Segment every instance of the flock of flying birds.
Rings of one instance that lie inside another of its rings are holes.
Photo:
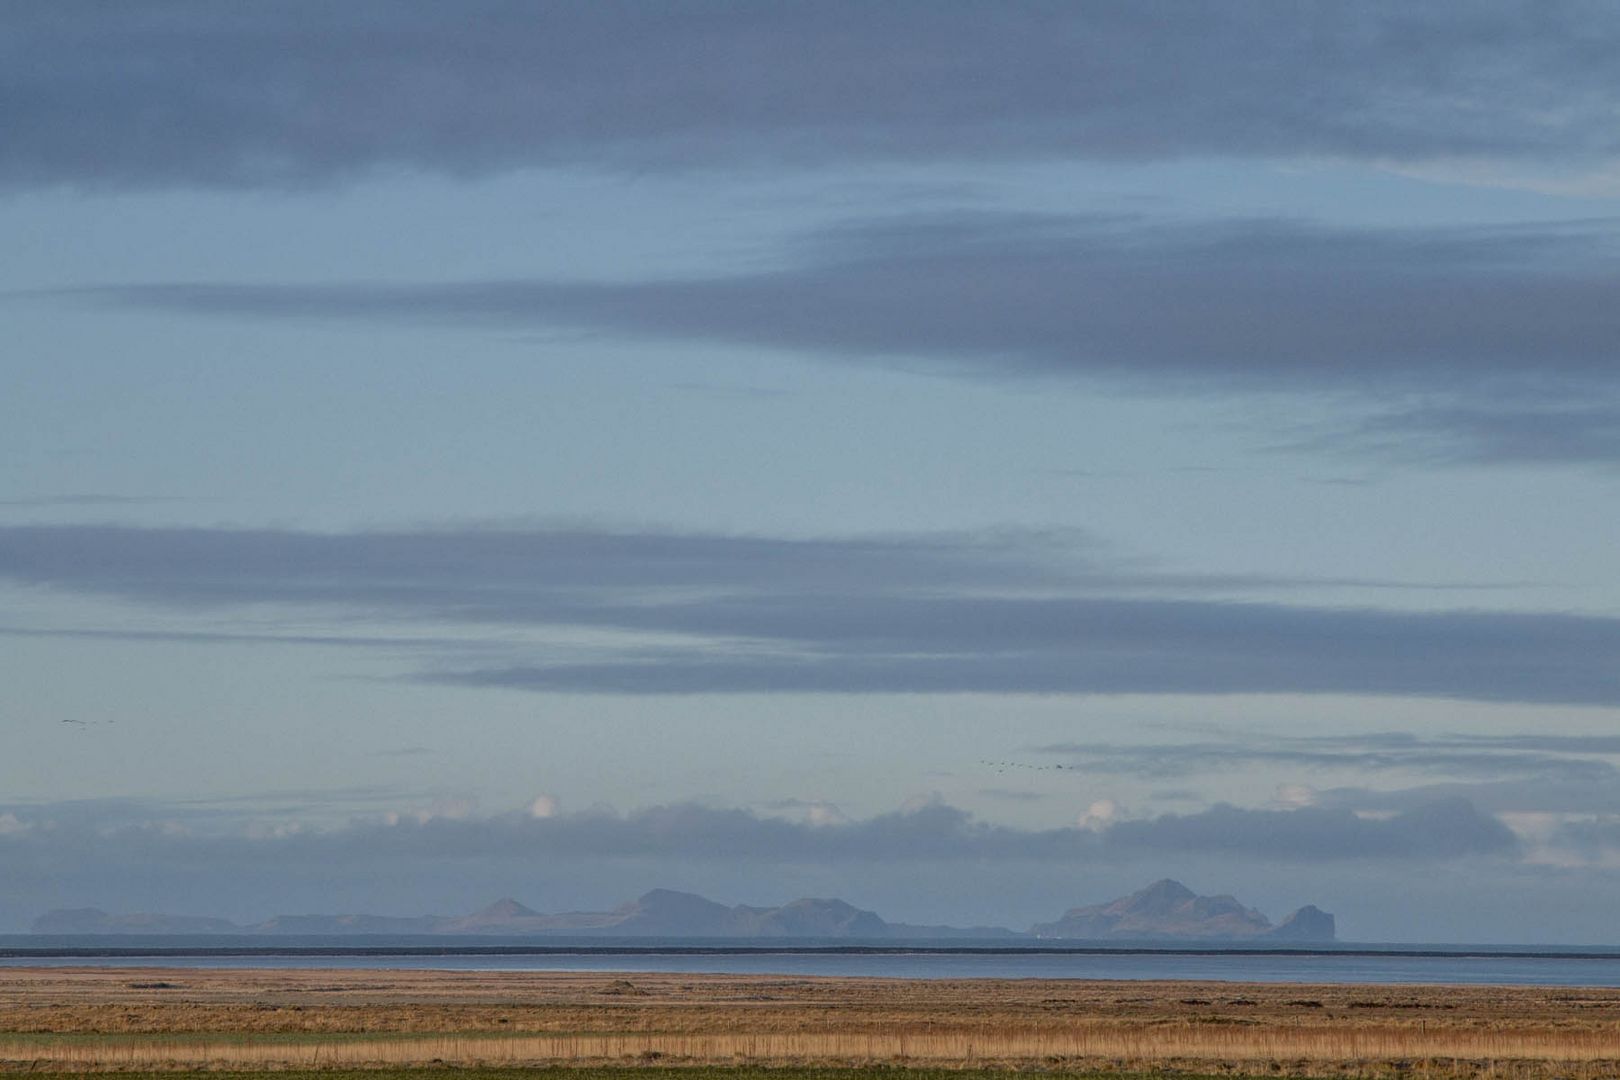
[[[1005,773],[1010,770],[1043,771],[1053,771],[1068,770],[1072,771],[1075,767],[1061,764],[1040,765],[1013,761],[995,761],[981,758],[979,765],[995,769],[998,774]]]

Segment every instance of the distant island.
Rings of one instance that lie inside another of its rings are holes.
[[[1035,925],[1029,933],[1040,938],[1091,940],[1121,939],[1146,940],[1251,941],[1257,939],[1285,942],[1330,942],[1336,939],[1335,917],[1311,904],[1298,909],[1274,927],[1261,912],[1245,906],[1229,895],[1199,896],[1177,881],[1165,878],[1131,895],[1103,904],[1071,909],[1055,922]]]
[[[45,935],[452,935],[851,939],[1028,938],[1073,940],[1319,943],[1335,940],[1335,917],[1313,906],[1303,907],[1274,926],[1264,915],[1229,896],[1199,896],[1178,882],[1166,879],[1109,903],[1071,909],[1055,922],[1038,924],[1025,933],[1001,927],[955,927],[893,923],[839,899],[800,899],[776,907],[728,906],[691,893],[657,889],[609,911],[542,913],[509,898],[467,915],[403,917],[366,914],[279,915],[257,924],[239,924],[224,919],[151,913],[119,915],[92,908],[54,910],[33,921],[32,933]]]

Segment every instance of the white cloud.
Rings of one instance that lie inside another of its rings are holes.
[[[806,809],[806,819],[809,824],[817,826],[828,826],[847,825],[850,820],[837,806],[826,802],[817,801],[811,803]]]
[[[1122,817],[1122,809],[1113,799],[1101,799],[1092,802],[1078,818],[1076,823],[1078,828],[1098,832],[1103,831]]]
[[[1318,802],[1317,792],[1311,786],[1296,783],[1278,785],[1273,798],[1273,805],[1283,808],[1292,809],[1314,805]]]

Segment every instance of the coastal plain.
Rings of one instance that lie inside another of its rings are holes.
[[[1620,1075],[1620,988],[1323,985],[1073,980],[904,980],[830,977],[612,973],[86,967],[0,968],[0,1069],[35,1072],[219,1070],[223,1071],[476,1069],[490,1080],[515,1068],[692,1069],[704,1076],[847,1076],[951,1070],[1037,1071],[1069,1075],[1600,1077]]]

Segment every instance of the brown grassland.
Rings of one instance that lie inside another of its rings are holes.
[[[38,1071],[215,1069],[220,1070],[588,1066],[748,1066],[839,1067],[858,1070],[1017,1069],[1070,1073],[1125,1072],[1177,1075],[1620,1077],[1620,989],[1270,985],[1226,983],[987,980],[914,981],[844,978],[520,972],[0,968],[0,1069]]]

